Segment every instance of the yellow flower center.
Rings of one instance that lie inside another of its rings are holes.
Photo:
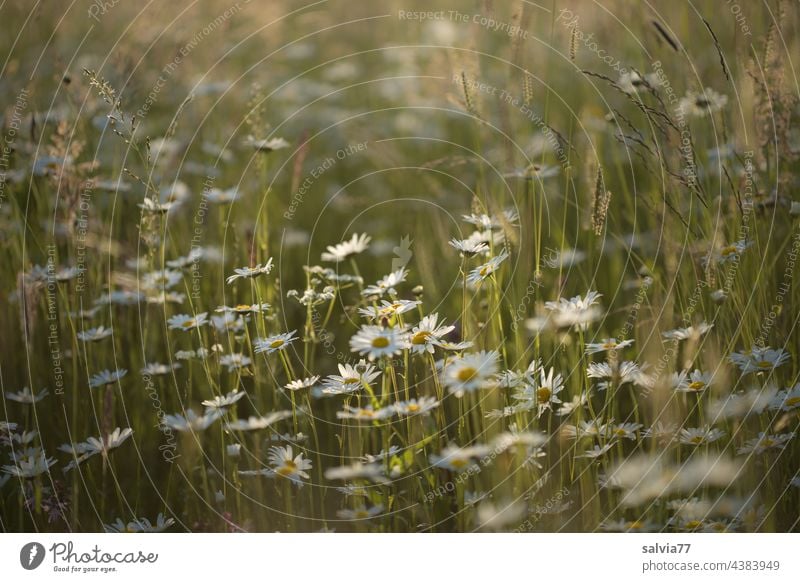
[[[689,382],[688,388],[693,391],[698,391],[702,390],[705,386],[705,383],[701,381],[694,381],[690,383]]]
[[[187,328],[191,327],[194,325],[195,321],[192,319],[183,322],[182,327]]]
[[[349,377],[344,379],[343,384],[348,385],[354,384],[359,382],[359,378],[358,378]]]
[[[388,347],[390,343],[388,338],[383,336],[379,336],[374,338],[371,343],[372,347],[380,349]]]
[[[487,265],[482,267],[479,271],[480,276],[482,277],[486,277],[491,271],[491,267]]]
[[[695,529],[699,528],[702,524],[703,523],[699,520],[690,520],[685,524],[685,528],[690,529]]]
[[[284,340],[278,339],[277,339],[270,343],[270,348],[276,349],[281,347],[285,343]]]
[[[291,475],[295,473],[297,469],[297,465],[291,460],[284,460],[284,464],[274,471],[279,475],[285,477]]]
[[[704,436],[700,435],[696,436],[693,436],[690,440],[689,442],[693,444],[701,444],[704,442],[705,438]]]
[[[456,376],[459,381],[465,383],[470,381],[474,379],[477,375],[477,370],[473,367],[467,366],[458,371],[457,376]]]
[[[629,529],[640,529],[644,526],[643,525],[639,520],[635,520],[627,523],[626,526]]]
[[[737,247],[732,245],[726,247],[721,250],[721,255],[726,257],[731,255],[737,253]]]
[[[420,410],[420,406],[417,404],[411,403],[407,405],[407,411],[410,412],[417,412]]]
[[[550,400],[552,395],[552,391],[547,387],[542,387],[537,390],[537,396],[539,404],[547,404]]]
[[[412,336],[411,343],[415,345],[422,345],[426,343],[427,339],[432,333],[428,331],[419,331]]]
[[[786,400],[785,403],[786,406],[795,406],[799,404],[800,404],[800,397],[791,397]]]
[[[468,460],[464,458],[455,458],[450,461],[450,465],[454,468],[456,469],[460,469],[464,467],[468,464]]]
[[[616,342],[607,342],[602,345],[602,347],[605,349],[612,349],[616,347]]]
[[[354,513],[355,518],[361,519],[369,517],[369,513],[365,510],[356,510]]]
[[[772,367],[772,363],[768,361],[764,360],[760,360],[762,361],[757,362],[757,366],[762,369],[766,369]]]

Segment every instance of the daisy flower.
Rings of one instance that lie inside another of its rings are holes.
[[[342,242],[336,245],[327,247],[327,252],[321,253],[321,260],[327,262],[334,262],[338,263],[353,255],[359,254],[368,249],[371,237],[364,233],[360,235],[354,233],[350,240]]]
[[[371,519],[383,513],[384,509],[382,505],[379,504],[369,508],[363,505],[357,507],[353,509],[342,509],[337,511],[337,518],[348,520],[366,520]]]
[[[211,321],[214,328],[221,333],[228,333],[228,332],[236,334],[244,332],[247,318],[231,313],[224,313],[223,315],[211,317]]]
[[[59,450],[69,453],[76,457],[63,469],[65,473],[76,467],[91,457],[97,454],[107,455],[111,450],[119,447],[132,435],[133,431],[131,428],[122,429],[117,427],[112,433],[100,438],[90,437],[84,442],[73,445],[69,444],[59,446]]]
[[[489,246],[485,241],[474,239],[473,238],[461,240],[453,238],[449,241],[449,245],[459,251],[460,255],[466,257],[473,257],[479,254],[483,254],[489,251]]]
[[[759,455],[769,450],[782,450],[794,436],[794,433],[771,434],[760,432],[758,436],[745,442],[743,446],[737,449],[737,455],[752,453]]]
[[[89,385],[91,388],[95,388],[116,383],[127,374],[127,370],[122,369],[112,371],[108,370],[104,370],[94,375],[90,378]]]
[[[642,433],[643,438],[651,438],[663,445],[668,445],[675,441],[679,432],[676,424],[658,422],[646,430]]]
[[[689,91],[680,101],[678,107],[682,115],[689,115],[697,117],[703,117],[720,110],[726,106],[728,99],[726,95],[718,93],[710,88],[706,88],[699,92]]]
[[[325,286],[321,292],[309,287],[305,289],[301,295],[298,290],[289,290],[287,293],[287,298],[292,298],[302,305],[307,306],[317,306],[331,301],[335,297],[336,289],[332,286]]]
[[[312,463],[309,459],[305,459],[302,452],[295,455],[291,445],[283,447],[271,447],[268,457],[272,467],[265,470],[270,474],[287,479],[299,487],[303,486],[303,479],[310,479],[310,475],[304,471],[312,469]],[[251,474],[250,472],[240,471],[241,474]]]
[[[119,518],[111,524],[104,525],[104,529],[106,533],[161,533],[176,523],[173,518],[165,518],[163,514],[159,513],[156,518],[155,523],[151,523],[148,518],[136,518],[132,521],[126,524]]]
[[[421,304],[421,301],[401,300],[387,301],[382,299],[381,306],[371,306],[363,308],[359,308],[359,313],[366,318],[373,321],[377,320],[390,319],[396,315],[408,312],[414,310],[417,306]]]
[[[553,313],[553,320],[556,327],[574,327],[577,329],[587,329],[589,324],[599,318],[601,314],[600,309],[595,305],[602,295],[595,291],[590,291],[585,298],[577,295],[569,299],[559,298],[558,301],[549,301],[545,303],[545,309]]]
[[[413,327],[409,336],[409,343],[412,353],[418,354],[429,353],[434,353],[434,346],[439,344],[440,339],[454,330],[455,326],[445,326],[444,320],[439,324],[439,315],[434,313],[424,317],[417,325]]]
[[[354,335],[350,339],[350,347],[352,352],[357,352],[362,356],[366,355],[370,361],[385,356],[391,356],[399,353],[408,348],[408,335],[406,331],[396,328],[384,328],[373,325],[365,325]]]
[[[179,414],[169,415],[165,415],[162,420],[162,424],[166,427],[181,432],[199,432],[207,429],[224,414],[224,411],[219,409],[208,409],[202,417],[189,408],[184,415]]]
[[[181,368],[181,364],[176,362],[172,364],[168,364],[150,363],[140,370],[140,374],[144,376],[160,376],[169,374],[172,371]]]
[[[23,454],[12,456],[13,465],[3,465],[3,471],[14,477],[28,479],[37,477],[45,473],[49,472],[49,468],[58,461],[51,458],[47,458],[44,452],[40,447],[26,450]]]
[[[713,377],[713,373],[704,373],[699,370],[695,370],[690,373],[687,371],[683,371],[677,374],[672,374],[672,387],[677,391],[682,392],[699,393],[705,390],[710,384]]]
[[[207,312],[204,312],[194,315],[181,314],[173,316],[167,320],[170,329],[175,329],[189,331],[200,327],[208,323],[207,316]]]
[[[290,142],[281,137],[277,137],[264,139],[258,139],[253,136],[248,136],[243,140],[243,144],[247,147],[252,148],[259,152],[266,153],[290,147]]]
[[[234,390],[224,395],[218,395],[210,400],[204,400],[201,404],[209,410],[223,410],[233,405],[245,396],[246,392],[242,391]]]
[[[164,305],[168,303],[175,304],[183,304],[186,298],[185,293],[175,292],[163,292],[163,291],[153,295],[148,295],[145,300],[150,304]]]
[[[380,279],[375,285],[368,286],[362,291],[362,295],[367,297],[374,296],[381,297],[385,294],[396,295],[397,292],[395,287],[406,280],[408,273],[404,266]]]
[[[441,340],[437,342],[437,346],[446,351],[460,352],[467,349],[474,347],[474,342],[470,341],[453,342],[445,340]]]
[[[498,506],[489,501],[483,501],[477,507],[476,517],[480,528],[487,530],[494,530],[499,531],[511,524],[519,522],[527,513],[527,505],[524,501],[518,500],[514,501],[508,500],[504,500]]]
[[[334,480],[352,481],[361,479],[368,480],[378,483],[382,483],[387,481],[383,468],[379,463],[366,463],[356,462],[350,465],[328,468],[324,474],[325,479]]]
[[[263,313],[269,310],[271,306],[269,303],[262,303],[258,304],[242,304],[231,307],[225,306],[224,305],[219,307],[214,311],[223,313],[250,314]]]
[[[496,383],[494,377],[497,372],[499,355],[497,351],[483,351],[465,355],[445,364],[442,374],[442,381],[449,391],[458,398],[462,397],[465,393],[492,386]]]
[[[220,365],[227,367],[227,371],[230,372],[244,368],[251,364],[251,358],[241,353],[230,353],[222,356],[219,361]]]
[[[456,445],[451,443],[438,454],[431,454],[429,460],[433,466],[456,472],[461,472],[475,465],[475,459],[484,456],[489,453],[490,449],[486,446],[474,446],[462,448]]]
[[[290,344],[298,338],[293,337],[297,332],[295,329],[287,333],[273,335],[266,338],[258,338],[254,343],[254,353],[264,353],[269,354],[286,349]]]
[[[421,397],[418,399],[411,399],[407,401],[396,402],[393,406],[396,413],[401,416],[427,415],[433,410],[441,404],[435,397]]]
[[[561,416],[567,416],[573,413],[578,408],[587,406],[590,394],[574,395],[571,401],[562,403],[561,407],[555,412],[556,415]]]
[[[315,386],[319,380],[321,376],[316,375],[306,378],[302,379],[294,380],[285,385],[284,387],[286,390],[295,391],[301,390],[307,388],[311,388]]]
[[[773,401],[777,391],[773,386],[768,385],[763,387],[756,387],[744,392],[731,394],[710,403],[707,412],[708,419],[714,422],[736,418],[743,418],[761,414]]]
[[[229,422],[225,424],[225,430],[242,431],[252,431],[265,429],[279,421],[293,416],[292,411],[276,411],[260,417],[250,416],[247,420],[239,419],[233,422]]]
[[[599,418],[587,421],[581,421],[576,425],[565,425],[562,430],[562,435],[569,439],[594,438],[599,437],[606,434],[606,429],[607,425],[603,423],[602,419]]]
[[[552,367],[547,374],[543,368],[541,368],[539,381],[533,384],[525,383],[522,388],[515,393],[513,397],[521,402],[522,409],[530,410],[536,407],[537,411],[537,417],[541,416],[545,410],[552,410],[552,405],[562,403],[557,395],[563,390],[563,380],[561,374],[556,374]]]
[[[520,215],[512,209],[505,209],[502,214],[502,218],[497,216],[493,217],[486,214],[475,215],[477,214],[462,215],[462,219],[466,222],[474,225],[483,230],[493,230],[502,228],[505,223],[515,227]]]
[[[696,327],[692,326],[684,328],[678,328],[661,333],[663,338],[669,340],[681,341],[689,339],[693,340],[697,340],[708,332],[713,328],[713,324],[703,322]]]
[[[362,408],[345,405],[343,411],[337,411],[336,418],[343,419],[349,419],[361,421],[378,421],[387,419],[391,417],[397,412],[394,407],[389,406],[384,408],[375,409],[371,406],[367,406]]]
[[[615,338],[606,338],[597,343],[586,343],[585,354],[590,355],[608,351],[615,352],[623,349],[633,344],[634,340],[632,339],[619,341]]]
[[[725,245],[718,249],[714,250],[711,254],[711,258],[719,264],[724,264],[728,262],[734,262],[739,260],[744,251],[752,245],[752,241],[741,240]],[[703,261],[704,265],[708,263],[708,257],[704,257]]]
[[[726,435],[725,431],[715,428],[705,427],[695,428],[681,429],[679,433],[679,440],[681,444],[696,446],[707,444],[714,442]]]
[[[166,265],[171,268],[178,269],[182,269],[193,265],[203,257],[203,251],[199,248],[195,247],[186,255],[167,261],[166,260]]]
[[[168,269],[150,272],[143,275],[141,284],[144,289],[151,290],[159,290],[170,289],[182,281],[183,277],[182,272]]]
[[[85,271],[85,269],[78,267],[73,266],[71,267],[65,267],[61,268],[56,271],[55,276],[56,281],[61,282],[65,282],[70,281],[74,279],[79,275]]]
[[[40,401],[49,395],[49,391],[46,387],[34,393],[32,392],[29,387],[24,387],[21,391],[15,392],[4,392],[5,399],[25,404],[33,404]]]
[[[598,390],[605,390],[614,380],[620,386],[628,383],[632,383],[642,387],[648,387],[653,381],[636,362],[624,361],[620,363],[614,362],[591,362],[586,370],[588,378],[605,379],[605,381],[598,383]]]
[[[371,383],[382,374],[374,365],[368,364],[363,359],[355,366],[348,364],[338,364],[340,375],[330,375],[323,382],[322,393],[331,395],[348,394],[358,391]]]
[[[80,332],[76,335],[78,339],[85,342],[96,342],[111,336],[113,332],[112,329],[99,326],[99,327]]]
[[[761,348],[754,345],[749,352],[737,352],[730,355],[729,360],[738,367],[743,374],[769,372],[784,364],[790,359],[790,355],[786,351],[781,348],[775,349],[768,347]]]
[[[243,267],[234,269],[234,274],[230,276],[226,279],[227,284],[230,284],[241,278],[255,278],[265,274],[269,274],[273,267],[273,259],[271,257],[263,266],[259,264],[254,267]]]
[[[238,192],[237,188],[233,187],[224,190],[219,188],[212,188],[206,192],[203,193],[203,197],[209,202],[217,204],[229,204],[234,202],[238,196]]]
[[[620,423],[615,425],[607,425],[605,428],[606,435],[612,438],[635,440],[637,439],[637,431],[643,427],[643,425],[636,423]]]
[[[474,285],[482,282],[497,271],[499,267],[510,255],[504,250],[501,254],[491,259],[486,263],[472,270],[467,276],[467,282]]]
[[[642,75],[636,71],[630,71],[621,75],[617,83],[621,90],[628,94],[634,94],[643,89],[647,90],[656,88],[661,84],[658,75],[653,73]]]
[[[796,383],[793,387],[781,390],[775,395],[770,404],[770,408],[774,410],[791,411],[800,408],[800,383]]]

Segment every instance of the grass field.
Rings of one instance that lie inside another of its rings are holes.
[[[0,3],[6,30],[0,42],[3,135],[0,147],[0,387],[0,528],[4,531],[330,531],[343,532],[593,531],[797,532],[800,520],[798,332],[800,227],[798,104],[799,5],[788,1],[562,0],[465,2],[458,8],[421,2],[83,1],[67,4],[14,0]]]

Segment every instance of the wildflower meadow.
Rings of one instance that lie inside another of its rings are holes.
[[[800,530],[800,194],[799,85],[793,57],[800,54],[800,6],[790,0],[582,0],[429,2],[398,0],[375,2],[254,0],[1,2],[0,106],[0,532],[794,532]]]

